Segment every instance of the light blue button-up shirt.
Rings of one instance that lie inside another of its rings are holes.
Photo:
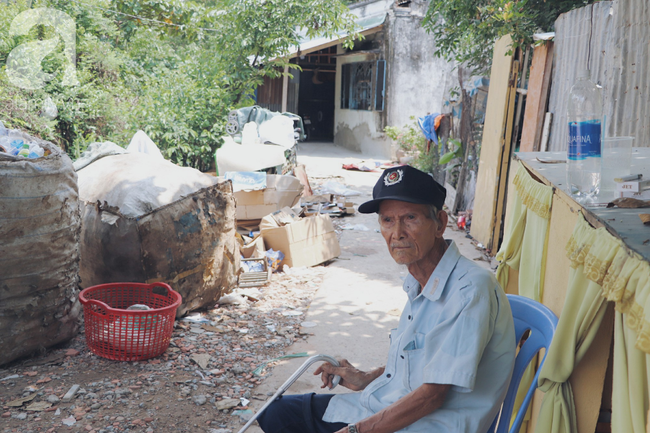
[[[492,274],[461,255],[455,244],[447,240],[449,246],[421,293],[419,284],[410,273],[403,284],[408,298],[397,329],[391,331],[391,342],[384,374],[371,382],[362,392],[334,395],[322,419],[328,422],[355,423],[385,408],[425,383],[452,384],[442,407],[400,431],[405,432],[452,432],[483,433],[488,429],[497,414],[508,387],[514,364],[516,345],[512,315],[507,298]]]

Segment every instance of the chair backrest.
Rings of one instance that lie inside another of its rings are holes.
[[[493,432],[496,426],[496,433],[518,433],[538,383],[539,374],[547,352],[556,329],[558,320],[555,314],[548,308],[540,303],[522,296],[512,295],[507,295],[513,315],[517,345],[526,332],[530,331],[529,336],[521,346],[516,358],[512,377],[500,414],[496,418],[489,431]],[[542,348],[546,349],[544,357],[527,392],[524,400],[518,411],[512,426],[508,431],[517,393],[523,374],[528,366]]]

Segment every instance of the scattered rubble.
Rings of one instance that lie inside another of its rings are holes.
[[[307,337],[311,323],[305,321],[305,315],[314,293],[321,284],[324,268],[320,266],[312,268],[293,268],[284,273],[274,274],[270,283],[256,292],[256,302],[250,296],[240,296],[241,302],[224,304],[176,322],[169,349],[162,356],[142,362],[116,362],[99,357],[88,350],[83,332],[64,346],[53,349],[39,357],[15,363],[0,369],[0,433],[69,431],[95,433],[139,432],[205,432],[236,433],[253,413],[247,406],[252,399],[265,401],[269,396],[255,393],[256,386],[267,377],[280,358],[306,356],[284,352],[295,340]]]

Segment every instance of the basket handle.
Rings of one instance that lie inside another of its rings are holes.
[[[167,287],[163,285],[161,285],[155,284],[151,289],[153,294],[165,297],[166,299],[169,295],[169,292]]]
[[[93,305],[99,308],[92,309],[93,314],[98,314],[104,316],[106,316],[110,308],[106,303],[94,299],[90,299],[85,302],[90,305]]]

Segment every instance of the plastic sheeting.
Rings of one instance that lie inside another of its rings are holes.
[[[217,178],[188,167],[180,167],[166,160],[152,159],[150,155],[139,153],[129,153],[100,159],[84,169],[78,171],[79,181],[79,193],[82,200],[107,202],[109,205],[117,207],[122,215],[130,217],[138,217],[161,207],[169,204],[195,192],[199,189],[209,187],[217,183]]]
[[[226,137],[224,144],[216,151],[216,162],[219,173],[234,172],[259,171],[271,167],[282,166],[286,161],[285,148],[273,145],[242,145],[235,143],[230,137]]]
[[[138,130],[134,135],[131,140],[126,150],[129,153],[141,153],[146,154],[150,156],[159,160],[165,160],[162,154],[157,146],[144,131]]]

